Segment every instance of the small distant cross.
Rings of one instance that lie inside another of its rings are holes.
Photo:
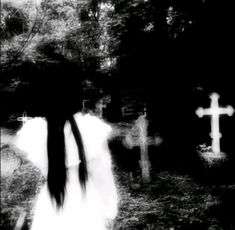
[[[23,113],[22,117],[18,117],[17,120],[18,121],[22,121],[24,125],[28,120],[33,119],[30,117],[28,117],[26,112],[23,112]]]
[[[86,106],[89,101],[90,100],[84,99],[82,102],[82,112],[87,112],[88,111],[88,107]]]
[[[96,105],[97,110],[98,114],[99,117],[103,118],[103,109],[107,107],[103,100],[101,99]]]
[[[201,107],[196,110],[196,113],[200,118],[204,116],[205,115],[210,115],[211,117],[211,131],[210,135],[212,139],[212,151],[217,154],[221,153],[220,152],[220,139],[222,136],[219,129],[219,115],[225,114],[231,116],[233,115],[234,111],[233,107],[232,106],[228,106],[225,108],[223,108],[219,107],[219,105],[218,100],[220,96],[216,93],[212,93],[210,96],[211,100],[211,104],[210,108],[206,109],[201,108]]]

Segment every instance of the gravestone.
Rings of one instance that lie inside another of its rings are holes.
[[[14,150],[7,146],[5,147],[3,147],[0,149],[1,153],[1,177],[3,177],[12,176],[12,175],[16,169],[17,170],[22,164],[22,159],[18,156],[16,155]]]

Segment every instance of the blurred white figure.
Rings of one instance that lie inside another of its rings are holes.
[[[59,209],[55,199],[53,199],[48,189],[48,183],[44,184],[38,196],[36,203],[31,230],[104,230],[112,228],[110,224],[117,215],[118,203],[118,198],[114,178],[112,171],[111,158],[107,142],[112,130],[110,125],[98,118],[94,116],[77,113],[73,117],[81,134],[85,153],[87,172],[87,178],[86,187],[84,192],[78,178],[78,169],[80,162],[77,145],[70,121],[66,121],[64,125],[65,153],[65,164],[67,177],[65,187],[65,192],[64,201]],[[43,175],[48,179],[48,167],[49,167],[47,143],[48,139],[48,123],[46,119],[38,117],[26,122],[22,128],[18,131],[16,141],[16,146],[26,153],[27,158],[41,170]],[[55,181],[60,180],[59,174]]]

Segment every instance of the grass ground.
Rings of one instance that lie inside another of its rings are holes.
[[[235,194],[235,185],[205,185],[201,184],[194,179],[186,175],[182,175],[165,171],[157,173],[152,172],[152,182],[147,185],[141,184],[138,173],[131,186],[130,185],[128,173],[115,169],[120,199],[119,215],[116,219],[115,226],[115,230],[166,230],[164,229],[173,230],[200,230],[231,230],[235,229],[234,214],[228,208],[234,208],[235,204],[233,205]],[[1,219],[0,226],[2,230],[8,230],[13,229],[19,216],[22,211],[26,212],[29,226],[33,215],[33,208],[36,195],[44,182],[40,173],[30,162],[23,160],[21,164],[9,175],[1,175]],[[6,149],[5,151],[11,151]]]

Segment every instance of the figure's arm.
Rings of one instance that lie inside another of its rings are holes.
[[[47,139],[47,124],[45,120],[41,118],[34,118],[34,119],[27,121],[21,129],[17,132],[12,141],[12,142],[17,149],[20,150],[20,154],[30,161],[37,167],[40,169],[44,176],[48,175],[47,174],[48,163],[47,156],[47,147],[46,143]]]
[[[88,180],[91,180],[103,205],[104,215],[105,213],[106,218],[111,220],[115,218],[117,214],[118,204],[118,197],[113,174],[112,169],[111,158],[108,146],[107,140],[111,137],[112,131],[112,127],[104,121],[94,116],[88,114],[84,115],[78,113],[75,116],[76,121],[81,132],[85,149],[86,156],[87,162],[88,176]]]
[[[98,194],[101,199],[102,203],[104,206],[104,212],[108,221],[108,219],[112,220],[116,217],[118,209],[118,199],[117,190],[115,184],[115,182],[112,170],[111,158],[109,150],[107,143],[105,143],[102,149],[102,153],[98,154],[96,158],[92,159],[88,164],[88,174],[93,183]]]

